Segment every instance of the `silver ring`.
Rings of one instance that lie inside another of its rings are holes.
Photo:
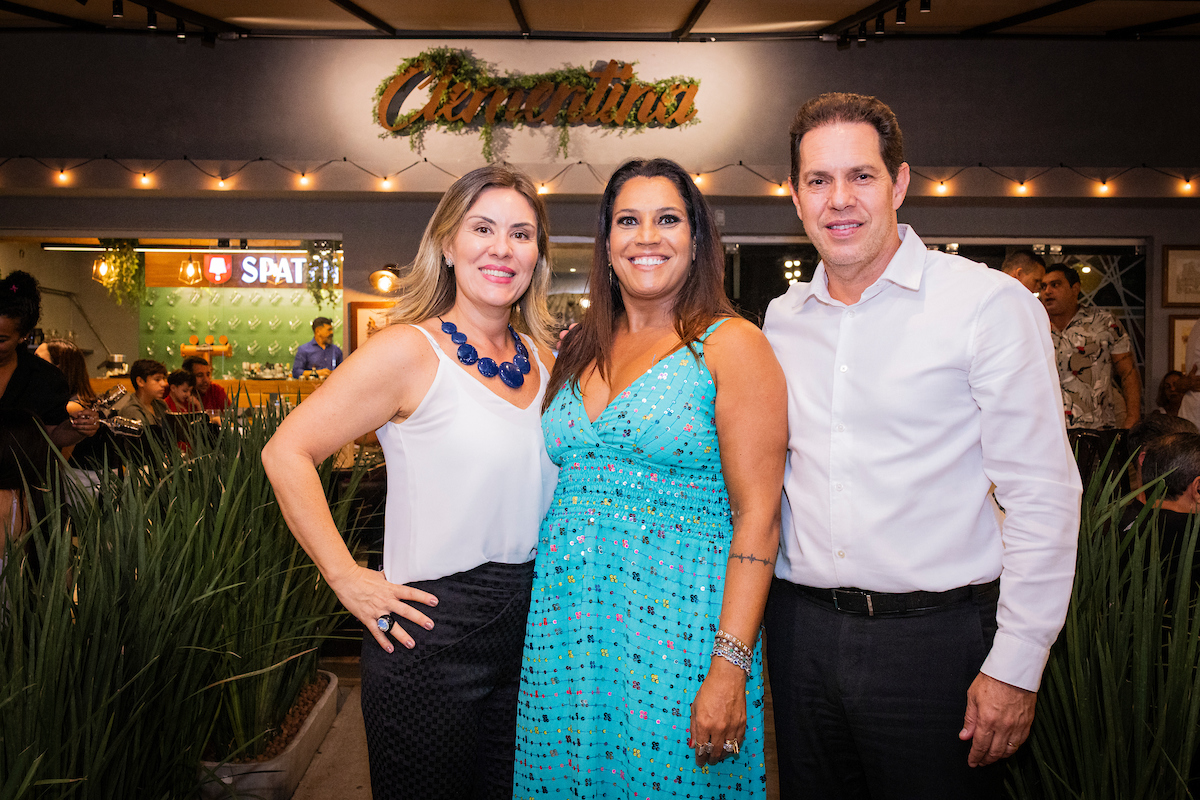
[[[711,740],[702,744],[700,749],[706,754],[711,754],[713,747]]]
[[[728,739],[723,742],[723,750],[727,753],[738,753],[739,751],[737,740]]]
[[[378,629],[384,633],[388,633],[393,624],[391,618],[388,616],[379,617],[376,622]]]

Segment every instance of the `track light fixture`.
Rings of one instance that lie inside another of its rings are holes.
[[[123,18],[123,0],[113,0],[112,5],[112,18],[119,19]]]
[[[147,8],[147,28],[151,30],[156,30],[158,26],[157,21],[157,13],[155,9],[151,8]]]
[[[176,18],[176,34],[178,39],[182,41],[186,40],[186,28],[184,20],[180,18]]]
[[[874,32],[876,36],[882,36],[885,32],[885,19],[882,13],[877,16],[875,21]]]
[[[931,12],[931,0],[920,0],[920,4],[919,8],[920,12],[925,13]]]
[[[895,21],[896,25],[906,25],[906,2],[901,2],[896,9],[896,17]]]
[[[857,37],[857,41],[864,44],[867,40],[867,24],[865,20],[859,24]]]

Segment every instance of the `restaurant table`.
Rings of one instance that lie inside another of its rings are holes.
[[[259,407],[273,403],[276,398],[293,403],[311,394],[323,381],[317,379],[219,379],[212,381],[225,389],[232,403],[236,398],[239,408]],[[121,385],[132,392],[132,386],[129,376],[107,378],[94,378],[90,380],[93,389],[98,395],[115,385]]]

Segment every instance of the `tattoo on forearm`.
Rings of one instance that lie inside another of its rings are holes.
[[[768,566],[772,566],[775,562],[775,558],[761,558],[751,554],[731,553],[729,560],[737,559],[744,564],[748,562],[752,564],[757,563],[761,563]]]

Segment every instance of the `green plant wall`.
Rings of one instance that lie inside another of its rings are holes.
[[[227,336],[234,349],[230,357],[214,356],[214,378],[243,378],[243,363],[282,363],[290,367],[297,348],[312,338],[311,321],[318,316],[326,316],[334,320],[335,342],[342,338],[341,291],[337,291],[333,306],[318,307],[311,293],[305,288],[217,288],[198,286],[194,287],[150,287],[140,308],[138,358],[155,358],[172,370],[181,367],[180,345],[187,343],[191,335],[197,335],[203,343],[206,336]]]

